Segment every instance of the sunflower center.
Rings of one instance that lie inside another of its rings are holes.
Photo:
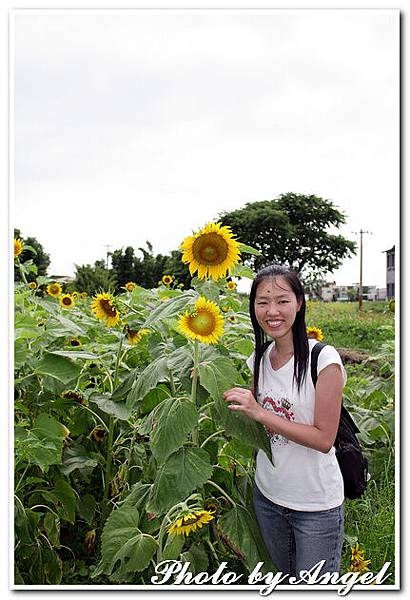
[[[71,298],[66,298],[68,297],[64,298],[63,297],[62,302],[63,304],[68,306],[71,305],[72,301]]]
[[[182,520],[181,525],[186,526],[186,525],[190,525],[196,523],[199,519],[199,517],[195,515],[193,516],[183,517]]]
[[[205,310],[201,310],[191,317],[190,325],[192,330],[197,334],[205,336],[209,335],[214,332],[215,326],[215,320],[214,316]]]
[[[100,306],[103,311],[109,316],[112,317],[116,316],[116,312],[115,308],[111,305],[110,301],[105,299],[101,299],[100,302]]]
[[[228,255],[228,245],[224,239],[216,233],[212,232],[207,234],[203,234],[194,241],[192,251],[196,261],[202,264],[217,265],[223,263],[226,259]]]

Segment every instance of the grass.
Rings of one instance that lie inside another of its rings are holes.
[[[371,560],[371,564],[368,566],[369,570],[375,573],[380,571],[386,562],[392,562],[388,570],[389,576],[383,585],[391,585],[395,583],[395,497],[394,474],[391,466],[386,466],[383,478],[377,481],[373,479],[369,481],[368,489],[363,497],[358,500],[345,500],[345,543],[342,556],[342,573],[348,571],[351,557],[351,548],[358,542],[360,549],[364,550],[364,560]]]
[[[359,312],[357,303],[341,303],[307,302],[306,320],[307,325],[320,328],[325,336],[323,341],[338,348],[347,348],[369,353],[377,351],[381,343],[393,335],[385,327],[394,325],[394,313],[389,311],[385,302],[364,302],[363,311]]]

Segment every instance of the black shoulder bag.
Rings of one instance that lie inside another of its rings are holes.
[[[366,489],[368,480],[368,460],[364,455],[356,435],[360,431],[353,420],[346,408],[342,404],[339,426],[334,445],[336,451],[336,455],[343,478],[344,484],[344,494],[346,498],[353,499],[360,497]],[[319,353],[326,344],[318,342],[313,348],[311,354],[311,376],[314,387],[316,386],[317,376],[317,366]]]

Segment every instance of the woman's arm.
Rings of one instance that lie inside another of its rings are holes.
[[[225,401],[229,402],[229,409],[242,412],[250,418],[261,423],[275,432],[298,444],[326,453],[332,448],[338,429],[341,407],[343,384],[343,379],[340,364],[330,364],[320,372],[316,383],[315,406],[314,424],[310,425],[295,423],[276,415],[260,406],[256,401],[251,391],[241,388],[233,388],[224,393]]]

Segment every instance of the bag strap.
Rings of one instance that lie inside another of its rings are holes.
[[[314,387],[316,387],[317,377],[317,373],[318,357],[321,351],[326,345],[318,341],[312,349],[311,354],[311,376]],[[348,411],[342,403],[341,412],[341,422],[347,422],[354,433],[359,433],[360,431],[358,427],[357,427]]]
[[[311,354],[311,376],[314,388],[315,386],[316,388],[317,376],[317,372],[318,360],[319,354],[321,351],[326,345],[326,344],[319,342],[317,342],[312,349]]]

